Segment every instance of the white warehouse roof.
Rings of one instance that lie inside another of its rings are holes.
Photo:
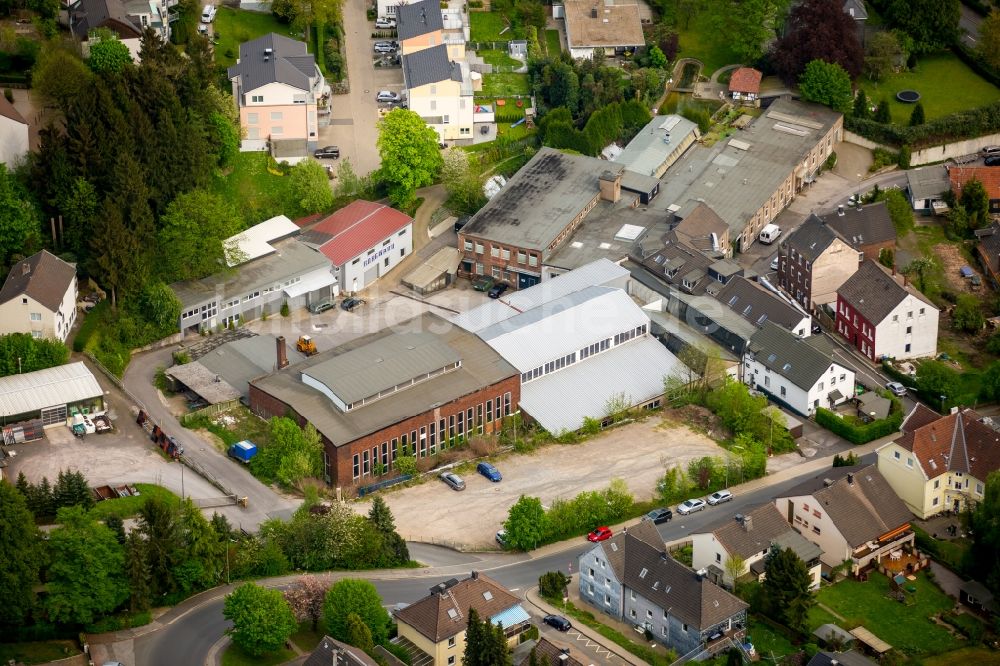
[[[227,266],[232,267],[277,251],[270,243],[271,242],[298,233],[300,228],[285,215],[279,215],[251,227],[238,234],[226,239],[224,246],[227,250]],[[231,248],[237,252],[228,252]]]
[[[83,362],[77,362],[33,372],[9,376],[0,378],[0,418],[35,412],[45,408],[78,402],[103,395],[103,391],[93,375]]]

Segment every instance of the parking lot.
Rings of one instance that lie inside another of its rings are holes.
[[[648,500],[654,496],[656,484],[668,466],[678,465],[685,469],[690,460],[709,455],[723,456],[726,452],[709,438],[685,427],[666,423],[657,415],[640,422],[620,427],[580,444],[547,446],[531,454],[512,454],[495,463],[503,475],[503,481],[494,484],[475,472],[462,474],[467,489],[457,493],[434,477],[420,485],[382,494],[393,513],[398,531],[405,539],[443,543],[467,549],[495,547],[494,535],[506,518],[509,508],[522,495],[539,497],[545,507],[558,499],[569,499],[584,491],[605,489],[613,478],[623,479],[637,500]],[[353,505],[358,512],[368,512],[370,503],[361,501]]]

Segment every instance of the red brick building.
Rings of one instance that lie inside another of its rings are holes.
[[[251,411],[264,418],[289,415],[302,426],[310,422],[321,435],[324,446],[325,478],[330,485],[348,489],[394,476],[396,458],[405,454],[425,458],[462,443],[471,436],[498,431],[502,419],[517,411],[520,397],[520,377],[518,371],[478,337],[433,314],[427,313],[392,328],[388,328],[352,341],[300,363],[250,382],[249,397]]]

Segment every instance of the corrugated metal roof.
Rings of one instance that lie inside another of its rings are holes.
[[[0,378],[0,418],[31,413],[45,408],[79,402],[103,395],[103,391],[93,375],[83,362],[77,362],[42,370]]]
[[[648,336],[624,344],[569,367],[524,384],[521,393],[521,409],[535,419],[549,432],[575,431],[582,427],[585,417],[599,418],[604,416],[609,398],[623,392],[633,404],[639,404],[663,394],[665,377],[675,373],[688,372],[681,362],[654,338]]]
[[[303,233],[301,238],[303,242],[319,250],[336,266],[341,266],[387,239],[394,234],[412,224],[413,219],[407,215],[386,205],[362,200],[357,200],[326,217]]]
[[[683,146],[689,135],[693,138],[697,137],[697,124],[676,115],[655,116],[629,143],[625,148],[613,161],[625,165],[627,169],[641,174],[655,175],[674,151]]]
[[[285,215],[279,215],[251,227],[223,241],[226,248],[234,247],[237,252],[231,253],[227,252],[227,265],[231,267],[274,252],[275,248],[269,242],[298,233],[300,228]]]

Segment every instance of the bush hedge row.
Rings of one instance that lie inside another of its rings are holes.
[[[850,416],[841,417],[826,408],[818,407],[815,415],[816,423],[854,444],[863,444],[897,432],[902,422],[903,415],[901,410],[892,411],[887,418],[864,423],[858,418]]]
[[[868,119],[846,116],[844,124],[845,128],[872,141],[897,147],[907,145],[916,149],[1000,132],[1000,101],[982,107],[960,111],[917,126],[904,126],[881,123]]]

